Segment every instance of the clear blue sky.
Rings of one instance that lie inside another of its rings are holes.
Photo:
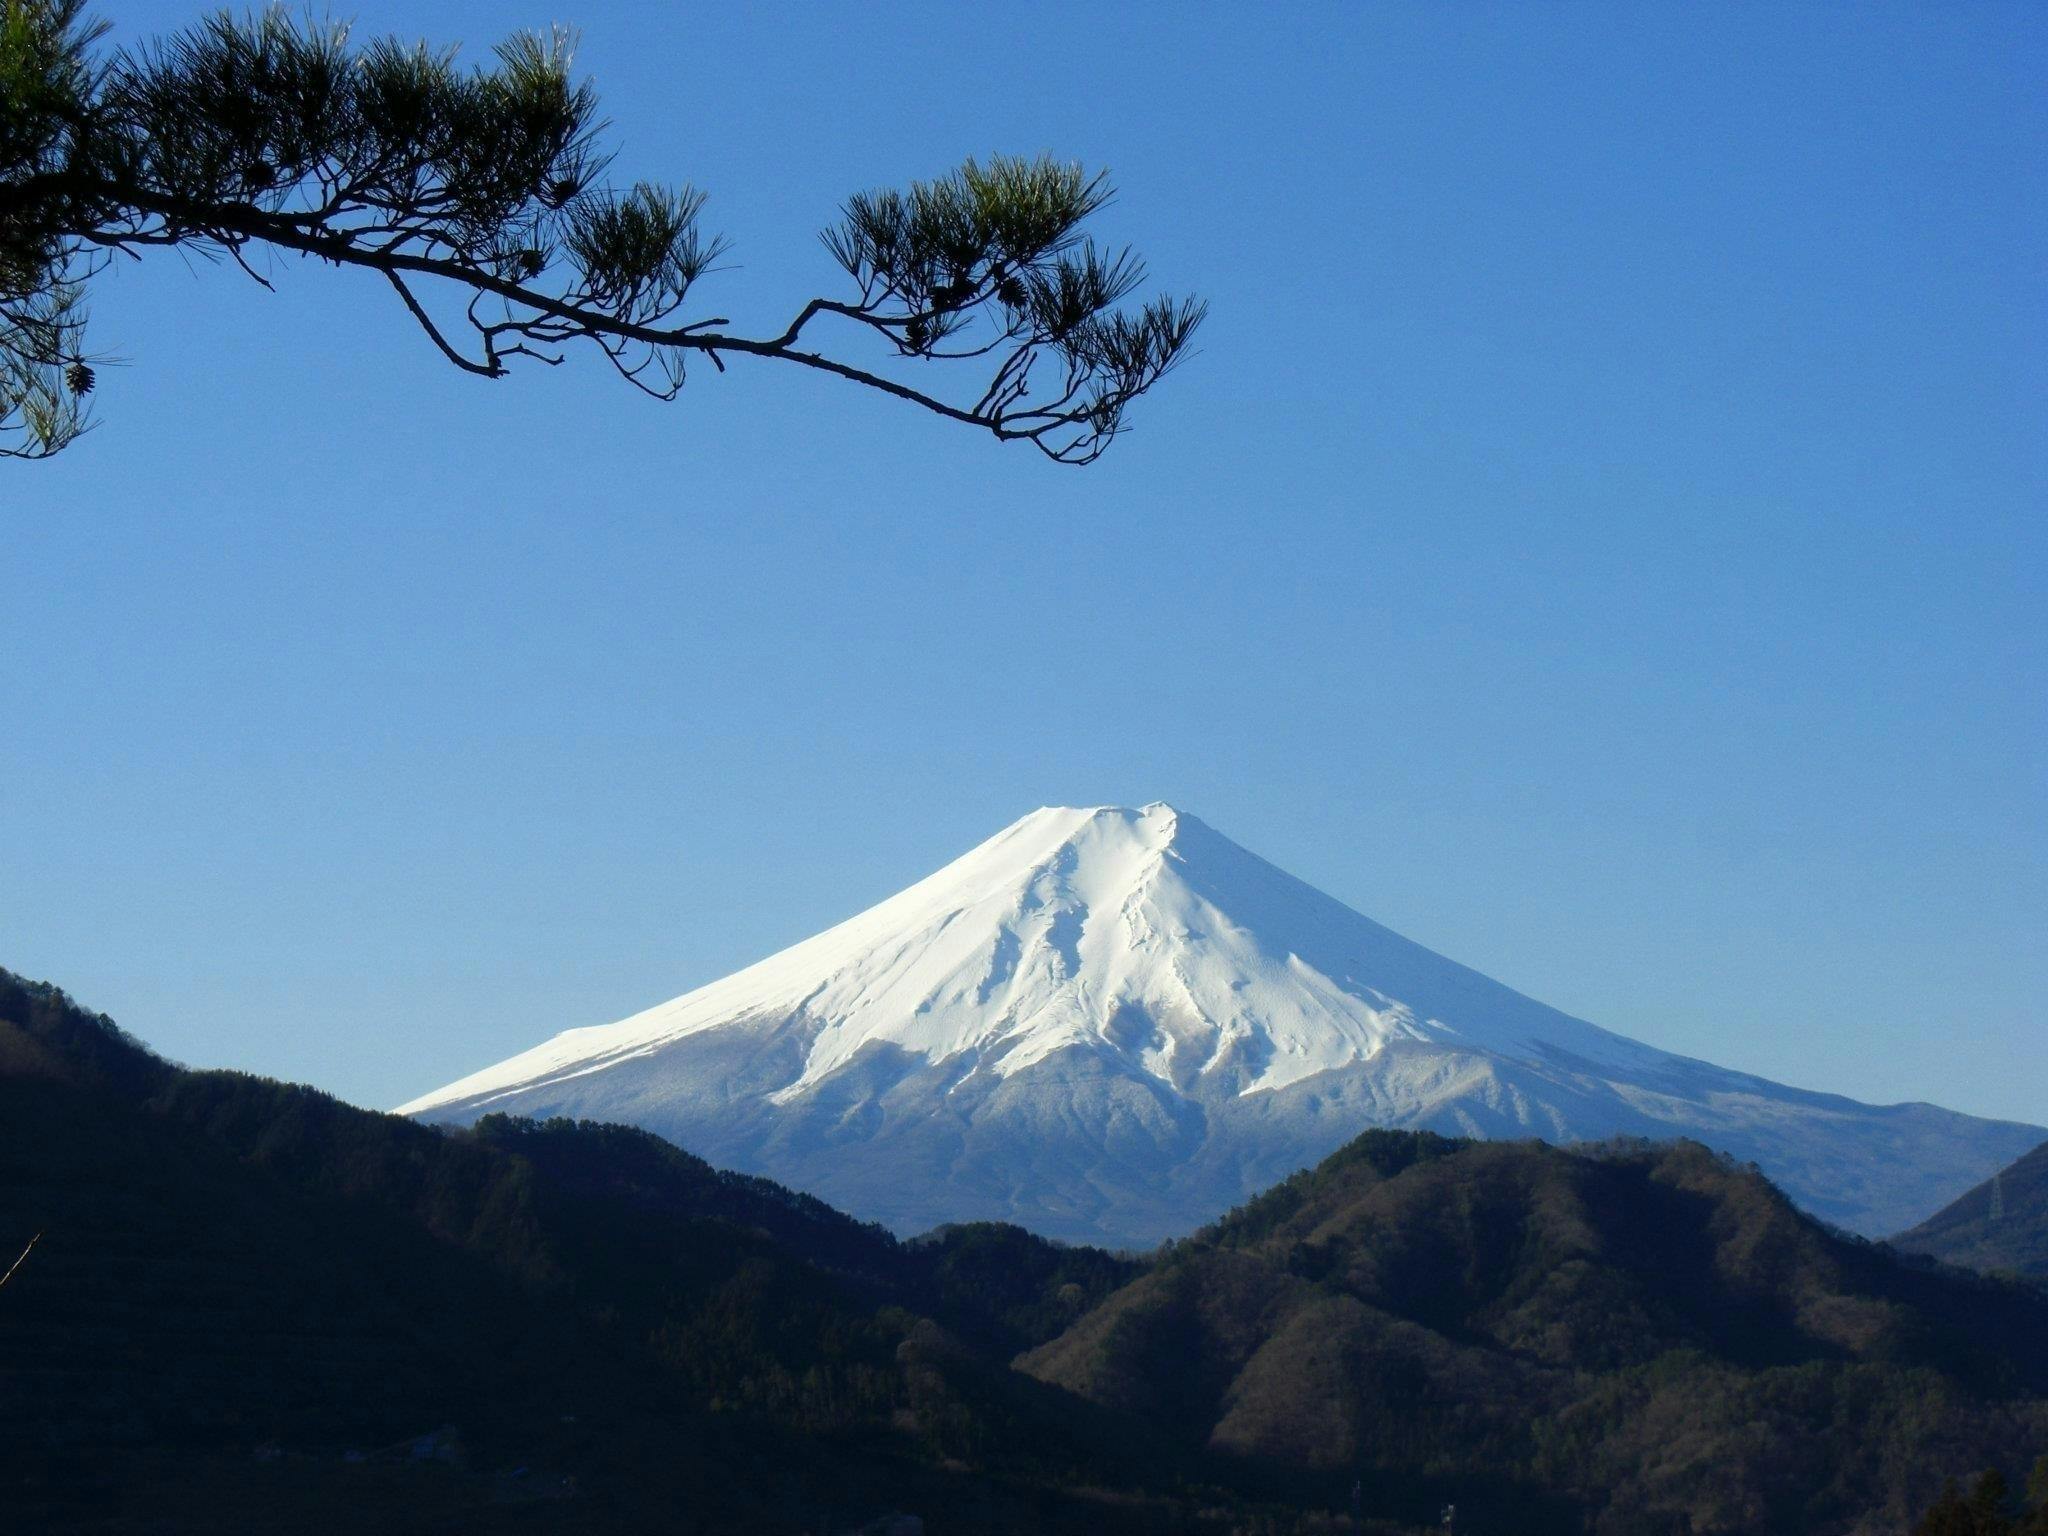
[[[585,365],[488,384],[442,365],[375,280],[287,262],[270,297],[232,271],[160,254],[100,285],[104,427],[53,465],[0,468],[0,964],[59,982],[178,1058],[307,1080],[364,1104],[390,1104],[569,1026],[609,1020],[726,972],[887,895],[1038,804],[1171,801],[1375,918],[1553,1004],[1659,1045],[1804,1085],[2048,1122],[2048,536],[2045,39],[2038,6],[1015,7],[983,18],[953,6],[375,4],[358,23],[481,48],[511,26],[573,20],[621,149],[619,173],[694,179],[739,265],[704,283],[704,310],[768,331],[833,275],[813,235],[847,192],[938,172],[968,153],[1052,151],[1111,169],[1122,194],[1101,225],[1214,306],[1199,356],[1137,413],[1137,431],[1091,471],[1066,471],[846,387],[741,364],[659,407]],[[186,20],[182,6],[106,4],[129,41]]]

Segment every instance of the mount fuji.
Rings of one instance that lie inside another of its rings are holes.
[[[1810,1211],[1871,1236],[1905,1229],[2048,1137],[2046,1130],[1913,1103],[1874,1107],[1669,1054],[1558,1012],[1395,934],[1270,865],[1186,813],[1155,803],[1141,808],[1041,808],[899,895],[770,958],[614,1025],[575,1029],[401,1107],[424,1121],[462,1124],[493,1112],[620,1121],[649,1129],[720,1165],[767,1175],[907,1234],[949,1221],[998,1218],[1065,1239],[1143,1247],[1186,1232],[1327,1154],[1369,1125],[1566,1142],[1616,1136],[1691,1137],[1761,1168]]]

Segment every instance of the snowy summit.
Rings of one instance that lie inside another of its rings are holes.
[[[1917,1105],[1878,1107],[1789,1088],[1656,1050],[1555,1011],[1404,939],[1261,860],[1190,815],[1158,802],[1141,808],[1041,808],[903,893],[764,961],[614,1025],[572,1030],[401,1108],[428,1121],[464,1122],[493,1111],[617,1120],[650,1128],[718,1164],[766,1174],[907,1232],[954,1220],[1005,1219],[1063,1237],[1141,1246],[1186,1232],[1376,1124],[1565,1141],[1613,1135],[1691,1136],[1763,1166],[1800,1202],[1837,1223],[1875,1235],[1904,1228],[2043,1138],[2043,1131]]]

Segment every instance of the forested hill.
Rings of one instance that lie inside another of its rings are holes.
[[[998,1362],[1045,1337],[1137,1271],[1129,1260],[1047,1244],[1011,1227],[963,1228],[911,1245],[768,1182],[721,1173],[653,1137],[612,1127],[496,1121],[453,1135],[257,1077],[176,1069],[53,988],[0,975],[0,1269],[41,1233],[0,1299],[0,1485],[9,1489],[10,1529],[313,1530],[460,1528],[480,1511],[515,1505],[522,1530],[837,1530],[898,1508],[968,1511],[989,1529],[1092,1529],[1100,1509],[1058,1495],[1044,1466],[1139,1482],[1092,1424]],[[1000,1440],[1014,1427],[1020,1471],[1010,1474]],[[980,1479],[937,1470],[972,1459]]]
[[[457,1133],[351,1108],[306,1088],[167,1064],[57,990],[0,976],[0,1264],[41,1233],[0,1296],[0,1473],[9,1530],[200,1532],[415,1530],[852,1532],[899,1511],[940,1532],[1414,1533],[1457,1502],[1470,1529],[1615,1535],[1896,1531],[1952,1477],[1996,1466],[2017,1482],[2048,1439],[2048,1299],[2039,1288],[1920,1265],[1822,1231],[1755,1174],[1688,1145],[1590,1152],[1375,1132],[1150,1262],[1053,1245],[1008,1226],[959,1227],[907,1244],[774,1183],[721,1172],[652,1136],[615,1127],[490,1119]]]
[[[1692,1144],[1572,1150],[1370,1131],[1313,1171],[1294,1178],[1194,1238],[1020,1365],[1106,1408],[1167,1425],[1185,1445],[1291,1473],[1303,1489],[1364,1479],[1368,1498],[1396,1499],[1425,1467],[1479,1529],[1724,1532],[1903,1531],[1952,1474],[1995,1463],[2020,1479],[2048,1442],[2048,1297],[2031,1288],[1902,1264],[1882,1247],[1832,1236],[1756,1174]]]
[[[1975,1269],[2048,1279],[2048,1143],[2044,1143],[1914,1228],[1892,1240],[1897,1247]]]

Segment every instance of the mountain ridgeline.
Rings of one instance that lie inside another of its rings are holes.
[[[1909,1226],[2048,1135],[2042,1128],[1979,1119],[1927,1104],[1867,1105],[1675,1056],[1561,1013],[1403,938],[1269,864],[1183,811],[1157,805],[1037,810],[923,881],[806,942],[618,1024],[569,1031],[402,1107],[426,1120],[460,1125],[494,1112],[621,1121],[652,1130],[719,1162],[795,1185],[907,1235],[946,1221],[1002,1219],[1072,1241],[1143,1247],[1184,1234],[1374,1126],[1562,1143],[1621,1135],[1694,1137],[1760,1166],[1815,1215],[1871,1237]]]
[[[1116,1411],[1169,1425],[1184,1444],[1337,1484],[1354,1477],[1394,1494],[1428,1466],[1484,1529],[1568,1529],[1592,1507],[1596,1530],[1800,1531],[1901,1529],[1927,1498],[1934,1463],[2001,1454],[2011,1466],[2048,1447],[2048,1315],[2037,1290],[1903,1265],[1884,1248],[1830,1235],[1757,1174],[1691,1143],[1563,1150],[1374,1131],[1196,1236],[1063,1334],[1020,1359],[1022,1370]]]
[[[2048,1140],[1926,1220],[1893,1240],[1897,1247],[1975,1269],[2006,1272],[2048,1280]]]
[[[1752,1170],[1689,1143],[1577,1149],[1377,1130],[1147,1260],[1054,1244],[1010,1226],[957,1227],[909,1242],[768,1180],[720,1171],[650,1134],[618,1126],[488,1116],[457,1130],[354,1109],[305,1088],[166,1064],[55,989],[0,976],[0,1262],[42,1233],[0,1295],[0,1484],[21,1530],[231,1531],[494,1528],[525,1531],[848,1532],[902,1512],[932,1531],[1416,1532],[1456,1502],[1464,1529],[1616,1535],[1899,1531],[1952,1480],[1995,1467],[2017,1482],[2048,1443],[2048,1294],[2028,1283],[1969,1275],[1828,1231]]]
[[[261,1078],[172,1067],[53,988],[0,975],[0,1266],[37,1239],[0,1297],[0,1481],[21,1529],[277,1530],[454,1529],[494,1509],[526,1530],[834,1531],[907,1501],[1004,1529],[1087,1530],[1091,1522],[1035,1472],[1018,1494],[994,1476],[968,1484],[936,1470],[1016,1414],[1032,1425],[1022,1438],[1054,1465],[1090,1422],[1046,1411],[1056,1393],[981,1362],[1042,1341],[1137,1271],[1129,1260],[1057,1247],[1013,1228],[953,1229],[914,1246],[766,1181],[722,1173],[646,1133],[618,1127],[492,1120],[453,1135]],[[957,1399],[953,1380],[994,1382]]]

